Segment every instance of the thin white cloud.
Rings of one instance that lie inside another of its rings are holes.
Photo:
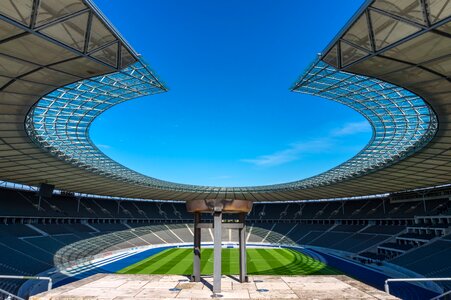
[[[329,149],[331,145],[331,142],[328,137],[323,138],[301,143],[291,144],[289,148],[267,155],[263,155],[253,159],[245,159],[241,160],[241,161],[259,166],[264,166],[264,167],[281,165],[282,164],[297,160],[299,159],[302,154],[304,154],[322,151]]]
[[[363,121],[361,122],[355,122],[347,123],[340,127],[332,130],[326,135],[321,138],[305,142],[301,142],[289,145],[286,149],[275,152],[271,154],[262,155],[252,159],[243,159],[240,161],[262,167],[268,167],[281,165],[289,162],[298,160],[302,155],[307,154],[329,151],[333,149],[337,149],[337,143],[335,137],[345,136],[349,136],[354,134],[371,132],[372,128],[368,121]]]
[[[219,175],[221,176],[217,176],[212,179],[227,179],[234,178],[230,175]]]
[[[356,134],[361,133],[371,132],[372,130],[371,126],[368,121],[364,120],[366,121],[357,122],[353,122],[345,124],[340,128],[338,128],[332,131],[332,135],[337,136],[344,136]]]
[[[112,147],[110,145],[102,144],[97,144],[96,145],[98,148],[109,149]]]

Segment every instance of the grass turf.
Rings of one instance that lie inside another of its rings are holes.
[[[327,275],[342,274],[341,272],[328,266],[323,263],[297,251],[289,249],[270,249],[256,248],[254,249],[247,249],[248,270],[248,274],[253,275]],[[117,272],[121,274],[164,274],[187,275],[192,273],[193,253],[191,248],[173,248],[161,252],[127,267]],[[238,249],[222,249],[222,274],[231,275],[239,273],[239,254]],[[213,249],[206,248],[201,250],[201,274],[213,274]]]

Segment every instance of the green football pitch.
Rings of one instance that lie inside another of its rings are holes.
[[[283,249],[247,248],[248,274],[253,275],[325,275],[342,274],[337,270],[329,267],[323,263],[297,251],[289,249]],[[173,248],[161,252],[118,271],[118,273],[125,274],[163,274],[188,275],[192,273],[193,251],[191,248]],[[222,274],[231,275],[239,273],[239,254],[238,249],[222,249]],[[201,250],[201,274],[213,274],[213,249],[206,248]]]

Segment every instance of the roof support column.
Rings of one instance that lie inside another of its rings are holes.
[[[193,265],[193,270],[192,281],[196,282],[200,282],[201,264],[201,229],[198,225],[201,221],[201,216],[200,212],[195,212],[194,215],[194,241],[193,250],[194,254]]]
[[[246,230],[245,219],[246,213],[240,213],[239,216],[239,221],[242,225],[242,226],[239,230],[239,238],[240,266],[240,281],[241,283],[246,282],[248,282],[247,271],[247,266],[246,245]]]
[[[214,214],[214,270],[213,289],[213,293],[221,293],[221,278],[222,277],[221,273],[222,251],[222,211],[215,211]]]

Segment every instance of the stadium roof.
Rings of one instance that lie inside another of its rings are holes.
[[[89,139],[88,130],[91,123],[99,114],[116,104],[137,97],[166,91],[165,87],[154,75],[143,59],[139,57],[90,1],[74,0],[5,0],[0,3],[0,84],[0,179],[31,185],[47,182],[63,190],[93,194],[154,199],[172,199],[183,200],[213,198],[234,198],[260,201],[310,199],[344,197],[390,192],[449,183],[451,179],[451,137],[449,120],[451,116],[451,85],[449,77],[451,73],[451,1],[415,0],[367,1],[318,59],[310,66],[293,87],[293,91],[312,94],[338,101],[359,111],[373,125],[373,137],[367,146],[350,160],[322,174],[294,182],[265,186],[228,188],[178,184],[144,176],[113,161],[102,153]]]

